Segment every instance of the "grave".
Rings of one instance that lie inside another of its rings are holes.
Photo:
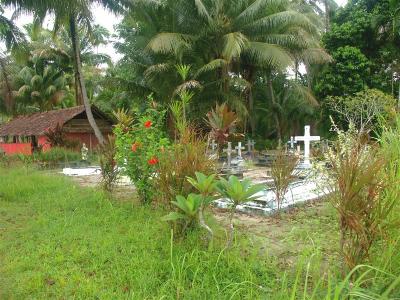
[[[320,136],[311,136],[310,133],[310,127],[311,126],[307,125],[304,128],[304,136],[296,136],[295,139],[296,142],[303,141],[304,143],[304,151],[303,162],[299,164],[298,168],[302,168],[307,169],[311,168],[310,153],[310,143],[314,141],[320,141]]]

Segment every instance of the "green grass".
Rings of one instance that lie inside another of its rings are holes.
[[[206,247],[203,237],[204,233],[196,231],[190,234],[187,239],[172,239],[170,227],[159,219],[167,213],[162,210],[109,199],[98,190],[78,187],[67,178],[33,171],[28,173],[25,169],[0,169],[0,299],[318,299],[323,299],[329,293],[329,299],[343,299],[334,295],[341,282],[337,273],[339,262],[336,254],[331,253],[336,241],[325,243],[330,238],[322,228],[334,228],[335,217],[330,210],[317,214],[307,213],[303,210],[287,217],[295,223],[286,222],[284,233],[277,236],[289,248],[296,248],[289,255],[293,260],[291,264],[281,264],[283,257],[259,250],[268,247],[269,238],[266,231],[254,232],[240,226],[235,246],[228,251],[223,247],[225,240],[222,228],[214,219],[213,224],[218,233],[213,249]],[[377,277],[369,290],[375,293],[386,290],[396,277],[391,276]],[[400,259],[395,243],[386,249],[392,252],[391,261],[384,260],[385,269],[395,273]],[[346,280],[343,286],[346,292],[348,284]],[[277,223],[271,230],[279,228]],[[289,224],[294,224],[291,231]],[[266,239],[259,238],[265,234]]]

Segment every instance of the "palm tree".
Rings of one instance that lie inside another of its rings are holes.
[[[244,110],[239,103],[244,93],[249,115],[254,114],[253,85],[257,78],[271,72],[282,71],[295,62],[294,49],[299,55],[299,60],[303,61],[312,56],[312,51],[321,49],[315,38],[319,32],[319,28],[308,15],[293,7],[290,1],[253,0],[231,1],[227,0],[211,1],[198,0],[194,1],[177,1],[167,0],[157,5],[152,1],[140,1],[135,4],[130,17],[135,28],[135,52],[140,59],[135,62],[139,68],[145,69],[144,74],[151,74],[144,79],[152,85],[152,80],[160,85],[161,80],[165,86],[166,77],[170,78],[174,65],[183,63],[192,65],[192,78],[200,82],[204,89],[199,99],[212,98],[216,101],[228,101],[234,108]],[[254,118],[250,118],[253,133],[255,129]],[[174,84],[170,84],[168,93],[172,93]],[[272,92],[270,98],[275,99]],[[248,113],[242,112],[242,117]]]
[[[81,49],[81,42],[79,38],[79,27],[84,26],[90,29],[92,20],[91,6],[97,4],[115,12],[122,11],[122,5],[130,2],[127,0],[71,0],[67,1],[63,0],[43,0],[38,2],[37,0],[1,0],[4,4],[18,9],[19,10],[34,14],[37,20],[43,21],[46,15],[51,14],[55,14],[55,31],[62,27],[66,28],[69,32],[73,53],[74,68],[76,73],[76,78],[79,83],[79,89],[80,89],[88,120],[100,144],[103,145],[105,140],[94,119],[89,99],[87,93],[85,81],[82,70]]]
[[[75,65],[73,60],[74,54],[70,42],[69,34],[64,28],[60,28],[56,36],[49,30],[34,25],[36,24],[30,24],[25,27],[31,40],[31,52],[35,55],[39,55],[44,59],[51,61],[56,61],[58,65],[62,67],[66,72],[70,72],[74,71],[74,85],[76,105],[83,105],[83,99],[79,87],[79,82],[77,78],[77,74],[73,67]],[[97,68],[103,64],[107,64],[110,68],[112,65],[111,57],[106,54],[96,52],[94,48],[107,43],[109,35],[107,29],[98,25],[92,26],[90,33],[86,31],[87,28],[80,28],[79,33],[81,44],[81,59],[86,71],[88,68],[91,74],[101,72]]]
[[[19,72],[16,83],[19,87],[17,93],[18,100],[22,101],[25,107],[29,104],[34,107],[36,107],[41,111],[51,110],[60,105],[67,95],[68,93],[67,81],[64,72],[54,64],[47,64],[40,56],[34,56],[31,60],[32,62],[32,66],[26,66]]]
[[[26,52],[26,40],[24,35],[14,23],[10,20],[4,16],[4,9],[0,4],[0,42],[4,43],[6,47],[7,51],[10,51],[17,57],[25,56]],[[12,113],[14,109],[15,104],[14,97],[12,91],[12,80],[10,77],[11,69],[13,69],[10,63],[11,58],[7,54],[0,50],[0,68],[2,80],[2,87],[4,102],[4,108],[7,113]]]

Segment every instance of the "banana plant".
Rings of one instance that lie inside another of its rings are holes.
[[[234,230],[233,220],[233,216],[237,206],[242,203],[257,200],[261,195],[255,195],[264,189],[264,187],[262,184],[258,184],[252,185],[250,180],[245,180],[241,181],[235,176],[231,175],[227,180],[223,178],[220,179],[216,186],[217,191],[223,196],[231,200],[231,205],[229,217],[230,229],[230,233],[227,245],[229,248],[233,240]]]
[[[210,236],[210,240],[214,239],[213,238],[213,232],[211,228],[207,225],[204,219],[204,209],[210,204],[212,200],[214,200],[213,194],[215,193],[217,183],[215,179],[216,175],[214,174],[207,176],[199,172],[195,172],[196,178],[187,177],[187,181],[199,192],[202,200],[200,209],[199,210],[199,220],[200,226],[207,230]]]
[[[194,224],[197,220],[202,201],[201,195],[195,194],[189,194],[186,199],[183,195],[176,195],[176,201],[170,202],[177,207],[179,211],[171,212],[167,215],[162,218],[162,220],[167,221],[177,221],[181,220],[185,222],[183,230],[184,232],[186,228]]]

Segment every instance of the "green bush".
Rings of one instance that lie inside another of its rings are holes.
[[[81,159],[81,154],[78,152],[72,151],[65,148],[59,147],[55,147],[45,152],[36,153],[33,155],[36,162],[44,163],[53,166],[59,163],[64,163],[80,161]]]

